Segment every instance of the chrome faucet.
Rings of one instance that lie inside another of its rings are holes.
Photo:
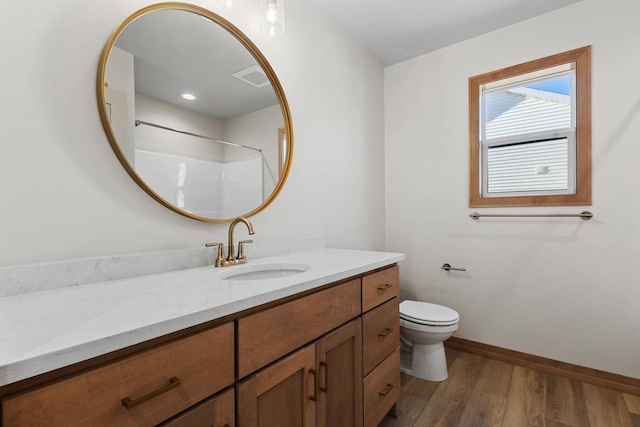
[[[238,217],[232,221],[229,227],[227,255],[226,260],[223,255],[223,243],[206,243],[205,246],[210,247],[214,246],[218,247],[218,252],[215,264],[216,267],[223,267],[240,264],[243,264],[247,262],[243,247],[244,244],[253,242],[253,240],[243,240],[239,242],[237,255],[234,255],[234,249],[233,234],[235,226],[240,222],[243,222],[247,227],[250,235],[255,234],[251,223],[244,217]]]

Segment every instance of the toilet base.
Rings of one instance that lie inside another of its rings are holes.
[[[439,382],[446,380],[448,376],[446,357],[443,343],[429,344],[414,344],[410,354],[402,354],[401,372],[406,374],[426,381]]]

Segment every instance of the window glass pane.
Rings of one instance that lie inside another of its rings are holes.
[[[487,157],[487,193],[520,192],[526,192],[546,190],[566,190],[568,186],[568,138],[558,138],[548,140],[527,142],[489,147]]]
[[[591,204],[591,84],[590,80],[591,46],[580,48],[496,70],[469,78],[469,207],[528,206],[566,206]]]
[[[514,136],[537,132],[568,128],[572,127],[572,106],[570,90],[571,86],[571,78],[565,74],[564,76],[524,83],[518,86],[510,86],[485,92],[485,104],[486,108],[485,121],[485,136],[487,140],[494,138]]]

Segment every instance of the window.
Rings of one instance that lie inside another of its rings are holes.
[[[590,46],[477,76],[469,79],[470,129],[470,186],[469,207],[515,206],[591,205],[590,134]]]

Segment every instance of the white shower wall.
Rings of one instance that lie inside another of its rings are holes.
[[[180,208],[198,216],[220,218],[229,218],[238,216],[250,211],[262,203],[262,159],[254,159],[231,163],[220,163],[140,150],[136,150],[136,171],[146,183],[164,199]]]

